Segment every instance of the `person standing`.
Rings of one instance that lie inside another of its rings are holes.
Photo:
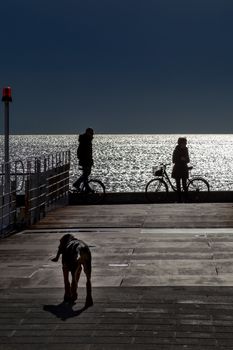
[[[181,202],[181,181],[182,183],[182,187],[185,194],[185,198],[186,200],[187,192],[187,180],[189,176],[188,165],[186,165],[190,162],[188,149],[187,146],[187,139],[184,137],[179,137],[178,140],[177,145],[174,150],[173,153],[172,160],[174,164],[172,172],[172,178],[174,178],[176,182],[176,184],[178,195],[178,201]]]
[[[77,151],[77,157],[79,161],[79,166],[82,167],[82,173],[80,177],[73,183],[73,187],[74,187],[78,190],[80,186],[81,183],[84,182],[86,190],[88,187],[88,178],[91,173],[91,171],[93,164],[92,147],[92,143],[94,132],[95,131],[91,128],[87,128],[84,134],[79,135],[79,145]]]

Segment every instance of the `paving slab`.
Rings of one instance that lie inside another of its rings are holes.
[[[63,224],[56,227],[50,225],[46,228],[40,224],[0,241],[0,350],[36,349],[40,350],[67,349],[98,350],[161,349],[172,350],[233,349],[233,227],[190,227],[148,227],[144,216],[141,227],[136,220],[134,227],[121,227],[122,221],[119,226],[103,227],[103,216],[99,222],[99,226],[67,227]],[[79,299],[75,305],[63,304],[63,281],[60,262],[55,264],[50,260],[54,255],[62,235],[69,232],[88,243],[92,252],[93,260],[93,272],[92,277],[94,306],[84,310],[85,296],[85,279],[82,274],[79,286]],[[136,213],[141,216],[143,208],[136,208]],[[131,223],[136,214],[131,207]],[[124,215],[123,208],[119,209],[119,215]],[[150,206],[146,206],[145,212],[150,212]],[[87,208],[82,212],[87,213]]]
[[[179,204],[175,203],[169,204],[155,204],[147,205],[143,204],[125,205],[86,205],[69,206],[62,208],[58,208],[48,213],[46,217],[34,226],[34,228],[62,228],[99,227],[106,227],[110,228],[117,227],[162,228],[217,228],[233,228],[233,207],[232,203],[185,203]]]
[[[93,284],[99,287],[112,286],[152,286],[183,284],[187,286],[196,285],[215,285],[228,286],[232,285],[233,259],[233,229],[224,232],[220,229],[187,229],[180,230],[148,229],[120,229],[112,231],[105,229],[98,229],[71,230],[73,234],[88,243],[92,252],[94,268],[92,278]],[[51,231],[30,229],[0,241],[1,266],[0,277],[0,286],[6,285],[11,288],[17,286],[28,288],[49,286],[52,282],[54,287],[61,287],[63,283],[60,264],[51,262],[51,258],[56,252],[61,236],[70,230],[55,230]],[[81,277],[80,285],[85,286],[85,279]]]
[[[80,287],[80,298],[76,305],[62,304],[60,299],[64,288],[23,288],[19,290],[13,289],[9,290],[5,289],[0,290],[0,349],[20,349],[23,345],[23,349],[49,349],[64,349],[107,349],[111,348],[120,349],[154,349],[154,345],[159,349],[215,349],[232,348],[233,336],[233,287],[201,287],[102,287],[93,289],[94,306],[84,310],[85,290]]]

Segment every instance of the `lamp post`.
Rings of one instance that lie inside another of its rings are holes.
[[[9,194],[10,186],[10,173],[9,154],[9,103],[12,102],[11,89],[10,87],[4,87],[3,89],[2,96],[2,100],[4,104],[4,133],[5,139],[4,143],[5,147],[5,192]]]

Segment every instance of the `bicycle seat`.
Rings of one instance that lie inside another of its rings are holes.
[[[193,166],[189,166],[188,169],[189,171],[193,169]]]

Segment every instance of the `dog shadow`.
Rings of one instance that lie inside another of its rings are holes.
[[[73,308],[74,304],[63,302],[57,305],[45,305],[43,306],[43,310],[49,312],[57,317],[63,321],[65,321],[70,318],[79,316],[81,313],[88,309],[88,306],[85,306],[80,309],[76,310],[73,310]]]

